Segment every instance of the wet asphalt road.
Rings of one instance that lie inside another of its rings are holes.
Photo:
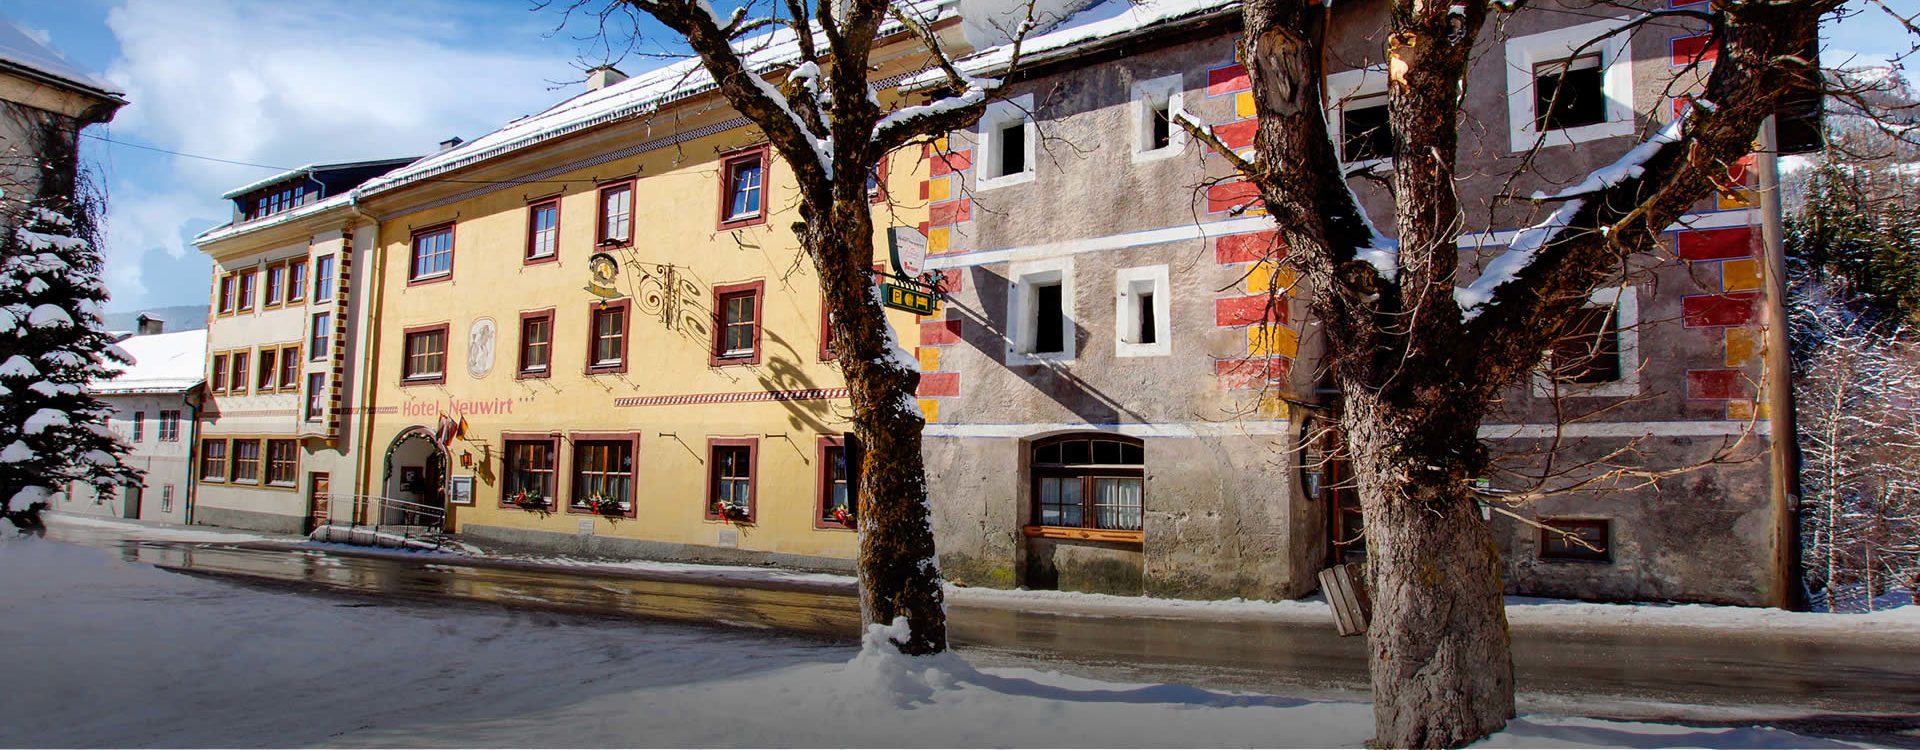
[[[1619,718],[1770,723],[1801,731],[1864,738],[1876,743],[1920,747],[1920,638],[1831,638],[1650,628],[1550,629],[1515,627],[1513,648],[1523,708]],[[189,543],[140,540],[140,534],[101,527],[55,526],[54,538],[121,551],[124,558],[176,570],[337,591],[426,600],[454,599],[508,606],[759,628],[852,642],[859,629],[854,588],[834,583],[722,580],[694,573],[568,569],[448,556],[304,548],[278,543]],[[1310,697],[1362,699],[1366,684],[1364,639],[1335,637],[1330,623],[1308,623],[1252,614],[1199,612],[1160,616],[1073,613],[1056,606],[1014,608],[952,600],[949,607],[951,640],[978,662],[1031,659],[1070,664],[1075,672],[1109,679],[1162,682]]]

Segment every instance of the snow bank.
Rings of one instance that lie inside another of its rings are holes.
[[[109,553],[42,539],[0,540],[0,589],[8,592],[8,616],[0,619],[0,746],[467,746],[471,747],[732,746],[924,747],[929,746],[1360,746],[1372,732],[1368,705],[1216,691],[1178,685],[1105,682],[1025,666],[976,668],[959,655],[905,658],[887,644],[888,628],[871,631],[859,651],[766,634],[440,604],[391,604],[232,585],[121,562]],[[1487,743],[1492,747],[1586,746],[1849,747],[1768,728],[1705,729],[1537,716],[1524,716]]]

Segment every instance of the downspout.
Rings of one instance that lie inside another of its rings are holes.
[[[370,429],[372,425],[378,369],[378,349],[380,312],[384,303],[384,254],[380,241],[380,219],[362,209],[359,202],[362,193],[356,188],[349,193],[348,207],[354,216],[367,220],[372,226],[371,237],[366,253],[365,272],[369,274],[364,283],[367,297],[356,323],[361,351],[357,353],[362,364],[357,370],[356,386],[360,391],[356,413],[356,434],[353,439],[359,444],[352,490],[355,494],[353,520],[356,525],[361,521],[359,498],[371,495],[367,484],[370,480],[372,447]],[[357,281],[361,264],[355,264]]]
[[[1793,396],[1792,360],[1789,341],[1783,207],[1780,195],[1776,117],[1768,117],[1762,125],[1758,154],[1758,190],[1761,203],[1766,292],[1765,366],[1764,385],[1770,435],[1769,451],[1770,499],[1775,520],[1774,557],[1774,606],[1797,610],[1806,608],[1802,588],[1798,582],[1801,560],[1798,515],[1800,493],[1797,432]]]
[[[190,428],[186,472],[187,476],[182,519],[184,525],[192,525],[194,521],[198,485],[197,476],[199,472],[199,444],[200,404],[194,396],[194,392],[190,389],[183,397],[183,402],[191,413]]]

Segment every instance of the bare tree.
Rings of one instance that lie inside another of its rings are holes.
[[[1483,475],[1490,456],[1477,431],[1501,392],[1529,375],[1597,287],[1615,282],[1636,256],[1658,249],[1658,235],[1724,182],[1730,166],[1749,153],[1764,121],[1794,95],[1823,85],[1806,51],[1815,48],[1819,23],[1841,0],[1727,0],[1707,11],[1658,9],[1628,19],[1619,34],[1657,18],[1690,19],[1711,32],[1719,54],[1689,110],[1615,162],[1558,194],[1536,198],[1552,215],[1519,235],[1472,283],[1461,284],[1459,239],[1466,222],[1456,187],[1462,103],[1477,38],[1494,14],[1531,12],[1527,0],[1389,0],[1385,47],[1393,168],[1386,182],[1394,209],[1392,240],[1375,228],[1348,183],[1326,121],[1322,66],[1328,55],[1327,9],[1312,0],[1247,0],[1238,55],[1249,71],[1259,123],[1253,157],[1238,157],[1195,122],[1182,125],[1213,145],[1255,186],[1312,293],[1310,309],[1326,333],[1331,381],[1342,392],[1339,414],[1364,511],[1373,606],[1369,635],[1377,746],[1452,746],[1465,744],[1500,728],[1513,714],[1513,675],[1502,596],[1501,559],[1477,508],[1473,480]]]
[[[764,134],[798,181],[800,220],[792,228],[817,271],[831,324],[832,346],[850,389],[853,425],[861,447],[858,524],[861,535],[858,565],[863,621],[886,625],[904,617],[911,633],[893,640],[905,654],[929,654],[947,648],[942,583],[936,560],[921,447],[924,419],[914,398],[920,377],[916,361],[895,341],[873,289],[873,219],[867,184],[883,157],[914,142],[938,137],[976,122],[1000,81],[967,76],[957,68],[925,6],[881,0],[784,0],[777,4],[746,3],[723,17],[705,0],[617,0],[601,14],[627,8],[647,15],[682,37],[727,102]],[[883,108],[873,75],[876,49],[895,42],[918,47],[935,82],[918,100]],[[1006,30],[1017,66],[1019,40],[1037,25],[1030,3]],[[745,50],[791,43],[793,55],[749,56]]]

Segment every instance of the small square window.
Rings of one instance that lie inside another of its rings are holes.
[[[1033,105],[1031,94],[990,104],[979,123],[976,137],[978,141],[976,191],[1032,181],[1035,177],[1034,164],[1036,134],[1034,122],[1029,115]]]
[[[1137,161],[1157,159],[1172,156],[1180,152],[1185,145],[1186,133],[1173,121],[1182,111],[1182,77],[1176,74],[1135,83],[1132,88],[1134,131],[1133,157]]]
[[[756,364],[760,361],[761,303],[762,281],[716,287],[715,327],[713,349],[710,364],[716,366],[731,364]]]
[[[577,511],[633,515],[634,445],[633,440],[576,439],[572,442],[574,471],[570,508]]]
[[[1390,128],[1388,104],[1385,96],[1373,96],[1348,102],[1341,107],[1342,157],[1345,162],[1352,163],[1391,158],[1393,147],[1392,132]]]
[[[556,259],[559,240],[559,223],[560,205],[558,199],[549,199],[532,204],[529,208],[529,230],[525,259],[528,263]]]
[[[1009,337],[1006,362],[1010,365],[1031,364],[1040,360],[1071,360],[1076,352],[1076,328],[1073,317],[1074,293],[1071,266],[1063,259],[1017,265],[1009,272],[1013,282],[1008,304]]]
[[[1554,344],[1550,366],[1555,376],[1569,382],[1586,385],[1615,382],[1621,379],[1622,373],[1619,329],[1615,322],[1615,310],[1610,307],[1584,307],[1575,312],[1575,317],[1568,334]]]
[[[549,438],[504,440],[505,464],[505,482],[501,496],[501,506],[538,508],[551,506],[557,486],[557,440]]]
[[[230,481],[237,483],[258,484],[260,479],[261,459],[261,441],[256,439],[236,439],[231,442],[232,456]]]
[[[1171,354],[1170,305],[1168,266],[1161,265],[1116,270],[1116,357],[1163,356]]]
[[[553,325],[553,315],[551,310],[534,313],[524,313],[521,319],[520,342],[518,365],[519,377],[546,377],[550,374],[551,364]]]
[[[287,487],[294,487],[297,481],[298,449],[295,441],[284,439],[266,440],[266,484],[274,486]]]
[[[161,442],[178,442],[180,438],[180,431],[182,412],[178,410],[161,410],[159,414],[158,431],[157,439]]]
[[[1606,118],[1606,99],[1603,88],[1601,60],[1600,55],[1589,55],[1576,58],[1538,63],[1534,66],[1535,128],[1540,131],[1564,129],[1602,123]]]
[[[721,184],[719,229],[724,230],[765,223],[766,215],[766,182],[769,152],[767,146],[757,146],[720,157]]]
[[[1542,518],[1540,523],[1547,528],[1540,529],[1538,557],[1545,561],[1611,562],[1610,521],[1602,519]]]
[[[199,480],[207,482],[226,482],[228,465],[227,456],[228,441],[222,439],[207,439],[201,441],[201,449],[199,471]]]
[[[450,278],[454,260],[454,232],[452,224],[440,227],[416,232],[412,240],[412,254],[408,279],[411,283]]]

